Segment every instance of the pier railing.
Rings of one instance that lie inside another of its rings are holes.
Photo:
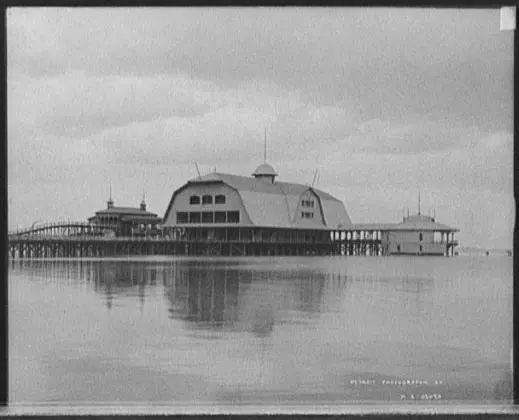
[[[256,244],[266,243],[277,244],[275,243],[298,244],[314,243],[317,244],[328,244],[335,243],[330,240],[309,239],[304,241],[287,238],[287,239],[262,238],[240,239],[228,239],[224,240],[216,239],[190,238],[174,238],[163,236],[143,236],[139,237],[103,236],[69,236],[65,235],[59,236],[52,235],[44,236],[19,236],[13,235],[9,237],[9,242],[14,243],[51,242],[79,242],[83,243],[94,242],[140,243],[156,242],[183,243],[198,243],[217,244],[222,242],[231,243],[258,243]],[[368,240],[358,240],[362,242],[375,242]]]
[[[59,221],[57,222],[53,222],[33,224],[31,227],[8,231],[8,238],[10,239],[16,237],[56,237],[75,236],[79,235],[83,236],[104,235],[114,230],[108,226],[96,225],[79,221]]]

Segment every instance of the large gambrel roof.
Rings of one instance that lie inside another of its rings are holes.
[[[215,172],[190,180],[175,192],[166,212],[165,221],[172,206],[175,194],[191,185],[217,183],[223,183],[237,191],[242,199],[244,206],[253,224],[257,226],[292,227],[304,227],[307,222],[309,227],[316,228],[315,223],[298,219],[296,223],[295,214],[302,194],[309,190],[316,194],[319,199],[326,225],[320,227],[324,229],[347,228],[352,224],[342,202],[324,191],[302,184],[282,182],[277,181],[273,183],[260,179],[224,173]]]

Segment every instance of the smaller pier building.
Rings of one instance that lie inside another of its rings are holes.
[[[351,227],[352,232],[348,233],[347,238],[349,240],[353,238],[368,238],[374,235],[380,239],[380,250],[382,255],[419,255],[454,256],[454,250],[458,243],[454,238],[454,234],[460,230],[436,222],[434,217],[423,215],[419,213],[412,215],[403,218],[402,222],[398,223],[374,224],[355,224]]]
[[[108,199],[106,209],[96,211],[95,215],[87,219],[90,224],[99,227],[108,228],[113,230],[115,236],[127,237],[140,236],[144,236],[148,234],[155,234],[159,232],[159,226],[162,220],[157,214],[147,211],[147,207],[144,195],[139,207],[128,207],[114,206],[114,202],[110,193],[110,198]]]

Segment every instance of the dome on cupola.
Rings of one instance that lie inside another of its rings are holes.
[[[261,176],[274,176],[274,177],[278,175],[272,166],[266,163],[262,163],[264,164],[259,165],[256,169],[252,175],[256,177]]]

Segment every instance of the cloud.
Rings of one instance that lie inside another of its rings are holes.
[[[505,132],[497,132],[480,139],[480,140],[474,148],[469,151],[468,155],[460,152],[450,154],[444,164],[446,171],[446,176],[452,179],[458,179],[463,181],[459,183],[468,191],[475,191],[484,189],[497,192],[513,195],[513,137],[511,133]]]
[[[425,117],[404,121],[385,119],[374,119],[354,124],[354,129],[350,130],[350,134],[338,138],[324,146],[322,154],[328,156],[334,161],[349,160],[352,154],[383,156],[388,156],[434,154],[460,149],[467,150],[474,146],[477,138],[483,135],[477,127],[454,124],[450,122],[429,120]],[[348,134],[345,130],[343,134]]]
[[[454,188],[469,191],[485,190],[512,194],[513,180],[513,135],[507,132],[498,132],[480,137],[472,137],[475,133],[472,129],[460,133],[459,141],[450,143],[436,150],[418,149],[420,153],[373,153],[370,148],[376,147],[370,144],[366,145],[367,151],[359,147],[351,153],[352,148],[340,142],[324,147],[321,153],[329,157],[323,167],[322,183],[329,186],[349,185],[347,186],[375,185],[379,188]],[[384,138],[383,141],[390,142],[391,138]]]
[[[155,118],[150,121],[132,123],[126,126],[107,129],[92,137],[90,141],[102,148],[109,161],[119,163],[145,163],[164,164],[174,162],[191,162],[195,160],[205,164],[221,163],[230,159],[236,159],[254,164],[263,159],[264,128],[267,128],[269,161],[284,161],[290,159],[303,159],[309,154],[318,155],[322,141],[331,141],[344,135],[353,127],[350,117],[345,109],[316,108],[310,105],[293,102],[287,108],[293,108],[294,112],[276,115],[276,98],[263,98],[265,102],[251,102],[245,105],[239,97],[234,101],[230,100],[226,106],[215,108],[201,115],[161,118]]]
[[[160,163],[198,160],[203,163],[219,162],[233,156],[257,161],[262,155],[264,128],[268,129],[269,156],[274,159],[302,156],[312,150],[319,139],[329,141],[342,136],[352,127],[352,109],[345,107],[319,107],[303,102],[297,92],[290,92],[272,83],[253,82],[243,83],[236,89],[225,89],[211,82],[193,79],[184,75],[157,78],[117,77],[94,77],[83,74],[73,74],[69,76],[39,81],[31,78],[16,80],[9,84],[9,140],[29,149],[32,141],[47,138],[47,144],[61,144],[56,138],[68,138],[72,144],[86,142],[99,149],[97,155],[103,155],[112,163]]]
[[[219,101],[214,100],[218,94],[218,88],[211,83],[187,78],[181,75],[174,77],[139,78],[132,76],[113,76],[93,77],[78,72],[65,76],[41,80],[25,78],[8,82],[8,99],[10,103],[9,122],[30,129],[40,129],[44,132],[54,135],[64,135],[74,138],[79,138],[91,135],[108,128],[124,126],[136,122],[150,121],[155,118],[174,116],[185,116],[202,114],[219,105]]]
[[[33,56],[39,63],[44,55],[61,64],[60,70],[64,72],[79,69],[95,74],[131,72],[141,76],[149,75],[187,73],[194,77],[238,82],[254,79],[272,80],[285,87],[297,81],[301,88],[313,81],[312,85],[337,87],[338,77],[351,69],[362,70],[367,67],[394,68],[403,58],[425,69],[444,60],[459,61],[479,57],[487,63],[497,56],[506,60],[512,38],[499,31],[499,11],[469,10],[461,11],[420,9],[304,8],[176,8],[100,9],[92,8],[28,9],[14,8],[8,15],[8,35],[14,34],[11,55],[22,66],[16,70],[38,71],[22,64]],[[476,44],[472,36],[485,34]]]
[[[285,94],[297,95],[300,102],[318,107],[341,108],[345,102],[353,118],[361,122],[377,119],[407,124],[412,120],[425,118],[450,124],[460,121],[491,132],[513,127],[511,114],[513,62],[511,54],[512,38],[491,23],[498,18],[498,11],[452,11],[409,9],[210,9],[94,9],[64,9],[10,9],[8,16],[8,53],[9,83],[30,84],[20,96],[25,97],[24,105],[47,97],[47,108],[42,116],[50,133],[64,135],[63,129],[70,129],[70,136],[89,135],[103,127],[114,127],[158,117],[199,114],[207,111],[207,101],[224,103],[230,99],[226,92],[248,90],[255,85],[264,89],[273,84]],[[70,128],[69,114],[83,116],[87,122],[80,128]],[[199,100],[200,91],[212,97]],[[181,79],[190,86],[175,85]],[[250,94],[245,100],[250,105]]]
[[[363,152],[381,154],[409,154],[413,155],[423,153],[432,153],[455,148],[462,146],[456,142],[456,134],[454,130],[434,122],[425,120],[419,122],[415,121],[409,122],[405,124],[386,120],[384,121],[377,119],[363,123],[358,129],[357,133],[346,140],[350,150],[357,150]]]

